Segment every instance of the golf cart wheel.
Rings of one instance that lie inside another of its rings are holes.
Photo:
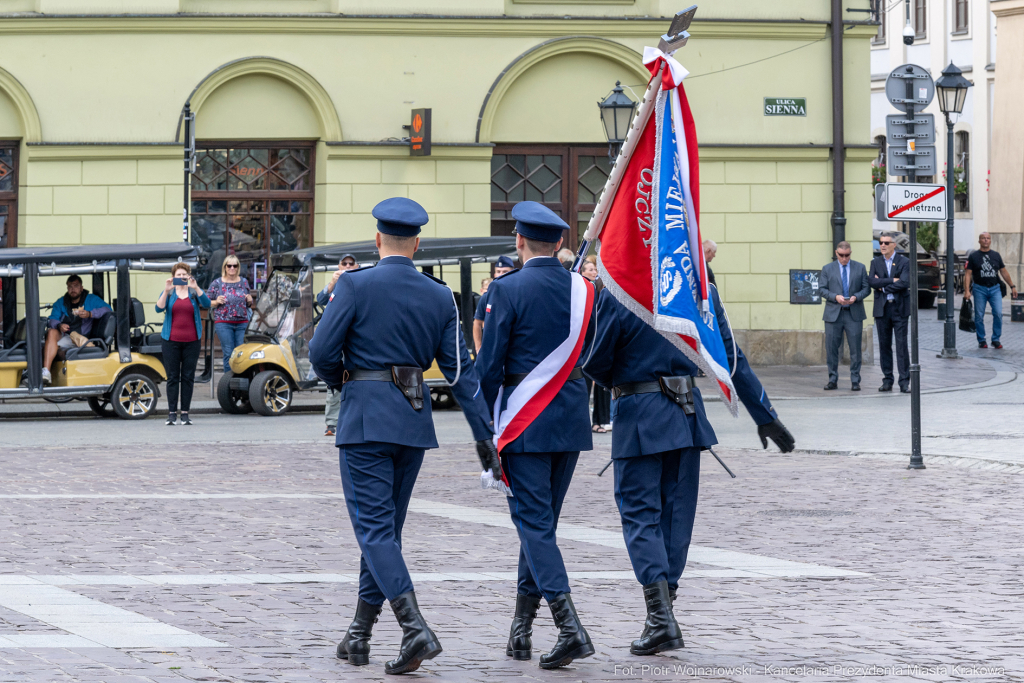
[[[58,397],[50,396],[44,396],[44,400],[50,403],[57,404],[61,404],[71,402],[76,398],[73,396]]]
[[[444,410],[458,407],[458,404],[449,388],[431,388],[430,391],[431,406],[433,410]]]
[[[274,416],[284,414],[290,407],[292,399],[292,389],[286,377],[280,372],[272,370],[258,373],[250,383],[249,394],[249,402],[254,410],[259,414],[265,416]]]
[[[114,412],[118,418],[133,420],[145,419],[156,411],[158,401],[157,388],[153,380],[144,375],[132,373],[120,378],[115,384],[110,395]]]
[[[229,414],[249,414],[253,409],[250,400],[248,391],[232,390],[230,386],[231,379],[235,377],[234,373],[229,371],[223,375],[217,386],[217,399],[223,411]]]
[[[112,418],[116,416],[110,401],[109,396],[101,396],[97,397],[90,397],[87,399],[89,407],[97,416],[105,418]]]

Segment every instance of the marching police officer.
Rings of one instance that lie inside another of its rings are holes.
[[[541,668],[557,668],[596,652],[571,600],[568,579],[555,536],[558,518],[580,451],[592,449],[587,387],[581,371],[580,348],[591,327],[580,321],[590,317],[594,307],[593,286],[577,274],[568,273],[554,255],[562,243],[562,234],[569,226],[551,210],[536,202],[524,201],[513,207],[512,216],[516,221],[516,247],[523,267],[496,279],[489,287],[482,345],[476,363],[486,403],[495,407],[495,427],[505,475],[513,496],[508,498],[510,512],[521,542],[516,607],[506,653],[519,661],[532,658],[532,625],[542,597],[546,599],[560,634],[554,648],[539,659]]]
[[[600,385],[610,389],[618,401],[612,447],[616,499],[628,552],[636,577],[642,586],[648,614],[641,637],[631,643],[630,652],[641,656],[683,647],[683,638],[671,607],[686,562],[696,510],[701,450],[718,442],[707,418],[700,393],[692,381],[699,369],[678,348],[616,300],[607,288],[599,296],[595,348],[585,367],[585,373]],[[736,347],[716,288],[710,288],[721,334],[734,373],[733,382],[739,397],[755,422],[764,448],[770,438],[784,452],[793,451],[794,439],[781,422],[740,348]]]
[[[488,413],[464,340],[452,292],[439,280],[416,270],[412,261],[421,228],[429,219],[425,209],[407,198],[391,198],[378,204],[371,214],[378,220],[376,242],[381,258],[375,266],[352,271],[338,281],[309,347],[315,374],[341,393],[336,439],[343,487],[349,514],[361,552],[358,602],[354,619],[337,650],[337,656],[357,665],[368,664],[371,630],[387,598],[404,633],[398,658],[385,663],[386,674],[398,674],[416,670],[423,660],[434,658],[443,649],[419,612],[413,585],[401,552],[401,534],[413,488],[426,449],[437,448],[428,393],[423,390],[423,371],[436,358],[472,429],[483,467],[501,476]]]

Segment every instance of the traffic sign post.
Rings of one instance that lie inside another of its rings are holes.
[[[891,145],[892,162],[889,167],[895,172],[901,170],[908,176],[909,184],[919,188],[936,186],[917,186],[916,179],[918,171],[925,175],[935,175],[935,144],[924,144],[925,139],[934,143],[934,117],[925,122],[918,120],[926,117],[918,113],[930,104],[935,94],[935,85],[928,70],[916,65],[908,64],[893,69],[886,81],[886,96],[894,107],[903,112],[905,116],[887,117],[887,140],[906,140],[902,150]],[[902,191],[892,185],[885,193],[886,220],[900,220],[896,216],[907,214],[910,240],[910,273],[909,294],[912,298],[910,327],[911,365],[910,370],[912,451],[908,469],[925,469],[921,448],[921,399],[918,327],[918,302],[917,218],[928,209],[935,197],[945,198],[942,192],[937,192],[928,197],[929,191],[914,190]],[[934,213],[929,213],[928,220],[944,220],[935,217]],[[909,199],[904,192],[919,195]]]

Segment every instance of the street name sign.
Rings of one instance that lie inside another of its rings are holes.
[[[945,221],[947,217],[947,199],[945,186],[913,183],[888,183],[876,186],[876,198],[879,210],[877,216],[879,220],[894,222],[901,221]]]
[[[807,105],[805,97],[797,98],[774,98],[764,97],[764,116],[807,116]]]

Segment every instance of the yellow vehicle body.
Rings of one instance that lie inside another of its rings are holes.
[[[300,377],[296,363],[289,342],[286,340],[279,344],[271,343],[245,343],[235,348],[230,359],[229,364],[231,371],[236,377],[253,376],[258,372],[271,369],[277,369],[287,376],[294,388],[298,388],[299,383],[306,379]],[[263,356],[251,357],[261,352]]]
[[[109,388],[115,384],[118,378],[127,372],[134,372],[150,376],[157,382],[166,381],[166,373],[162,363],[156,358],[148,354],[131,353],[131,362],[121,363],[118,352],[110,352],[107,357],[55,362],[51,369],[53,387],[92,387],[105,386]],[[0,389],[14,389],[21,385],[22,374],[28,365],[25,361],[0,363]]]

